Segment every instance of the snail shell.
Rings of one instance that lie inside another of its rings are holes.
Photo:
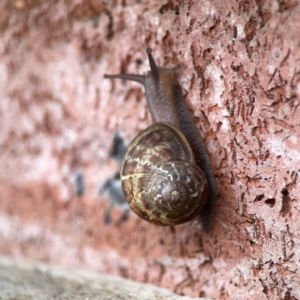
[[[129,147],[122,162],[121,169],[121,174],[122,188],[125,196],[132,210],[139,216],[149,222],[159,225],[175,225],[187,222],[196,217],[200,212],[207,200],[209,190],[206,178],[201,169],[197,167],[192,149],[185,137],[176,127],[168,123],[158,122],[149,127],[138,135],[133,141]]]

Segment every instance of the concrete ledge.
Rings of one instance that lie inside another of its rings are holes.
[[[53,266],[48,266],[44,264],[35,262],[27,262],[4,257],[0,257],[0,300],[16,299],[20,300],[25,299],[81,299],[90,300],[95,299],[116,300],[137,299],[141,300],[145,299],[154,300],[184,300],[195,299],[208,300],[208,298],[193,298],[185,296],[179,296],[166,289],[156,287],[148,284],[144,284],[108,275],[102,275],[76,270],[69,269]]]

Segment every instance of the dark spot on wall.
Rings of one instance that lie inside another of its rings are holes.
[[[244,29],[246,35],[246,39],[248,42],[252,40],[256,32],[257,21],[256,21],[255,17],[251,17],[247,23],[245,24]]]
[[[282,198],[282,206],[280,212],[280,214],[284,217],[285,217],[289,214],[290,210],[290,203],[291,201],[288,190],[285,188],[281,190]]]
[[[159,13],[162,14],[163,14],[169,11],[173,11],[177,17],[180,13],[180,4],[175,4],[174,1],[170,0],[169,0],[167,4],[164,5],[159,9]]]
[[[271,208],[274,207],[276,201],[275,198],[270,198],[266,200],[265,199],[265,203],[271,207]]]
[[[72,183],[73,181],[73,189],[76,195],[78,196],[82,196],[84,194],[85,188],[85,183],[84,176],[81,172],[77,172],[73,174]]]
[[[260,201],[264,198],[264,194],[260,194],[262,195],[257,195],[255,199],[254,198],[254,202]]]
[[[122,160],[127,150],[127,144],[119,131],[116,131],[115,135],[114,136],[113,141],[110,152],[109,153],[110,157],[114,159],[119,162]]]

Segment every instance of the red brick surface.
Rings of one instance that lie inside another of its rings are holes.
[[[300,168],[300,6],[297,1],[180,1],[105,1],[7,1],[0,2],[0,253],[115,274],[169,288],[180,294],[215,297],[226,299],[300,299],[300,198],[299,174]],[[111,209],[111,223],[104,225],[110,201],[108,194],[99,197],[97,191],[118,169],[118,164],[109,156],[114,134],[119,128],[128,142],[152,121],[146,106],[143,88],[137,84],[102,79],[104,73],[145,73],[149,68],[144,48],[153,47],[153,55],[159,65],[172,66],[179,63],[178,79],[206,144],[217,179],[219,195],[211,238],[204,236],[198,221],[172,228],[151,225],[130,214],[127,220],[123,218],[124,210],[116,206]],[[87,188],[81,198],[74,193],[75,174],[82,174]]]

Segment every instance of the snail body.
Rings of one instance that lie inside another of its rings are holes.
[[[184,100],[180,86],[174,75],[179,66],[170,69],[158,67],[154,61],[151,53],[152,49],[147,49],[147,52],[151,70],[146,76],[131,74],[104,75],[105,78],[115,78],[135,81],[141,83],[145,88],[147,103],[155,125],[150,126],[136,137],[129,147],[123,159],[121,167],[121,174],[122,188],[127,201],[134,212],[147,221],[159,225],[174,225],[187,222],[199,215],[205,232],[209,234],[211,227],[214,206],[217,197],[216,182],[205,147],[190,113]],[[163,174],[168,181],[162,180]]]

